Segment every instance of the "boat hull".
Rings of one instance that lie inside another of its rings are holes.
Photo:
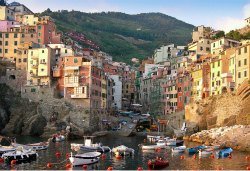
[[[169,162],[167,161],[156,160],[154,161],[149,161],[148,164],[148,168],[150,169],[154,169],[152,170],[157,169],[163,169],[167,167],[168,165],[169,167]]]
[[[36,160],[37,158],[37,153],[33,152],[31,153],[29,153],[25,155],[26,154],[20,155],[8,155],[8,153],[4,153],[6,154],[1,157],[4,158],[5,162],[5,163],[10,164],[12,160],[16,160],[16,163],[19,164],[24,163],[28,163]]]

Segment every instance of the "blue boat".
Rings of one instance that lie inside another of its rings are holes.
[[[216,156],[219,158],[223,158],[227,157],[232,153],[233,149],[231,148],[227,148],[220,150],[216,152]]]
[[[190,155],[194,154],[198,152],[198,150],[203,149],[205,149],[207,147],[202,145],[201,146],[197,146],[192,148],[188,148],[187,150]]]

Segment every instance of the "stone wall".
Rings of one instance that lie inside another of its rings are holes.
[[[26,80],[27,76],[26,75],[26,71],[22,70],[8,69],[7,68],[5,74],[1,76],[0,74],[0,84],[5,84],[12,88],[14,91],[19,92],[20,92],[23,85],[26,84]]]

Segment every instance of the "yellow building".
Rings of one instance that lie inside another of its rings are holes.
[[[32,26],[36,26],[37,22],[38,24],[39,18],[35,16],[33,15],[35,14],[31,14],[27,15],[16,15],[16,21],[20,22],[20,24],[22,24]]]
[[[201,65],[197,64],[195,68],[191,71],[192,83],[191,94],[191,98],[194,102],[195,101],[202,99],[202,87],[203,83],[202,74],[202,70]]]
[[[250,78],[250,44],[245,44],[247,45],[240,46],[240,47],[236,49],[235,55],[236,55],[235,59],[236,69],[236,87],[238,87],[243,81],[247,79],[249,80]]]
[[[211,44],[211,54],[216,55],[218,55],[225,50],[229,48],[236,47],[240,45],[241,43],[238,41],[232,39],[224,38],[226,37],[222,37],[218,39],[213,41]]]
[[[13,62],[17,61],[16,60],[17,54],[17,50],[19,43],[20,45],[22,34],[17,32],[1,32],[0,35],[0,58],[10,59],[9,60]]]
[[[234,60],[235,48],[230,48],[222,52],[221,53],[221,54],[213,58],[210,64],[211,76],[210,83],[211,91],[210,95],[215,95],[222,94],[222,92],[233,91],[235,87],[234,76],[235,69],[234,65],[235,61]]]
[[[27,85],[50,85],[51,68],[52,60],[54,57],[54,55],[52,49],[48,47],[44,47],[46,48],[40,48],[32,49],[28,50],[28,54],[27,73]]]
[[[0,6],[0,20],[14,20],[15,18],[15,12],[7,7],[8,6]]]

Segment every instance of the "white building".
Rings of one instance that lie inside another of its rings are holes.
[[[114,83],[113,89],[114,89],[113,95],[114,99],[113,98],[114,103],[113,106],[117,108],[116,109],[120,110],[122,106],[122,81],[120,76],[118,75],[110,75],[110,78],[113,79]]]
[[[154,63],[157,64],[161,64],[165,62],[170,60],[170,59],[178,56],[180,52],[181,53],[185,48],[185,46],[179,46],[175,47],[174,44],[170,44],[170,45],[160,47],[160,48],[155,50],[154,55]]]

